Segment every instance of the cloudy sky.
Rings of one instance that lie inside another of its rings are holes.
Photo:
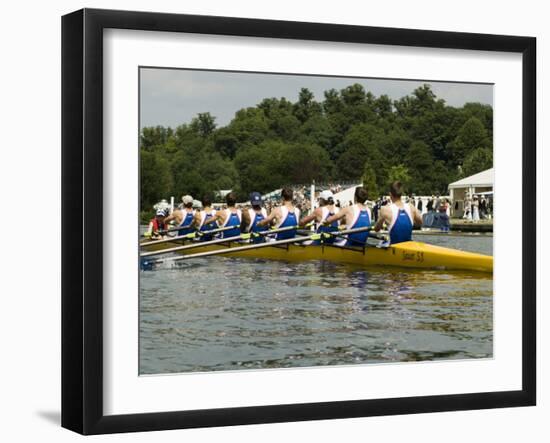
[[[256,105],[267,97],[286,98],[294,103],[297,99],[300,88],[307,87],[314,93],[316,99],[321,102],[324,98],[323,92],[332,88],[339,90],[354,83],[359,83],[376,96],[386,94],[394,100],[410,94],[414,89],[428,82],[437,96],[445,100],[448,105],[460,106],[467,102],[479,102],[493,105],[493,85],[420,81],[330,77],[294,75],[268,74],[170,69],[142,68],[140,72],[140,85],[141,127],[158,125],[176,127],[183,123],[187,123],[200,112],[209,112],[216,117],[217,126],[227,125],[239,109]]]

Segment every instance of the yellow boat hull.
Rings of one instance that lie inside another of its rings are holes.
[[[280,246],[273,246],[236,252],[230,252],[224,255],[230,257],[253,258],[293,261],[324,260],[366,266],[395,266],[409,268],[428,268],[484,272],[493,273],[493,257],[485,255],[432,245],[421,242],[410,241],[401,243],[385,248],[368,247],[364,249],[354,248],[345,248],[333,246],[324,246],[292,244]],[[178,252],[184,254],[192,254],[228,248],[227,244],[223,245],[212,245],[202,246]],[[159,250],[174,247],[174,242],[144,247],[148,250]],[[243,246],[243,243],[231,243],[231,246]]]

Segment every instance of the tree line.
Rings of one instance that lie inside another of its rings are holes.
[[[409,193],[418,195],[445,194],[450,182],[492,167],[493,111],[491,106],[478,103],[468,103],[461,107],[449,106],[435,95],[429,85],[424,85],[398,100],[392,100],[386,95],[375,96],[357,83],[340,90],[331,89],[324,92],[324,100],[318,102],[308,88],[301,88],[296,103],[284,98],[265,98],[257,106],[240,109],[226,126],[218,127],[212,113],[200,113],[191,121],[175,128],[159,126],[143,128],[140,135],[140,202],[142,211],[150,210],[153,204],[169,195],[180,196],[185,192],[199,199],[215,190],[233,189],[243,201],[251,191],[269,192],[286,184],[306,184],[313,180],[325,182],[361,180],[368,189],[370,200],[386,193],[387,183],[401,179]]]

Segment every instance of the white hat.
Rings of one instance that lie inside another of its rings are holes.
[[[195,208],[201,208],[202,206],[202,202],[198,200],[193,200],[193,204],[192,207]]]
[[[325,190],[320,193],[319,197],[327,201],[332,198],[333,198],[333,193],[329,190]]]
[[[190,195],[186,195],[182,196],[182,201],[184,204],[188,204],[193,202],[193,197]]]

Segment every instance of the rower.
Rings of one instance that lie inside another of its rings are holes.
[[[300,216],[300,210],[293,205],[293,191],[289,188],[283,188],[281,194],[283,204],[272,210],[268,217],[258,223],[259,226],[268,226],[274,223],[274,228],[281,228],[294,226],[296,228],[282,232],[276,234],[276,240],[281,240],[293,238],[296,236],[296,229]]]
[[[242,223],[245,231],[251,233],[260,232],[264,230],[258,223],[267,218],[267,213],[266,209],[262,207],[263,202],[261,194],[258,192],[252,192],[250,195],[250,200],[251,208],[243,212]],[[252,236],[252,243],[261,243],[265,242],[265,236]]]
[[[367,191],[364,187],[358,186],[355,190],[354,197],[355,203],[341,210],[337,213],[325,219],[324,224],[329,225],[339,220],[343,219],[347,229],[357,229],[370,227],[371,223],[371,217],[370,210],[365,203],[368,197]],[[344,246],[365,246],[370,232],[366,230],[361,232],[347,234],[347,239],[343,245]]]
[[[165,221],[166,219],[166,211],[162,209],[158,209],[154,218],[149,222],[148,229],[144,235],[153,239],[160,239],[164,236],[160,233],[165,230],[167,225]]]
[[[320,193],[319,198],[319,206],[309,215],[300,220],[300,226],[304,226],[313,221],[318,223],[317,233],[330,232],[338,231],[338,221],[334,221],[330,224],[326,225],[324,223],[327,218],[339,213],[339,208],[334,205],[333,194],[330,190],[325,190]],[[323,240],[323,243],[331,244],[335,242],[335,237],[332,236]],[[321,240],[317,240],[312,243],[316,245],[321,244]]]
[[[380,208],[380,217],[373,229],[378,232],[386,223],[390,237],[390,244],[395,244],[412,240],[413,225],[422,226],[422,217],[419,211],[412,204],[402,202],[401,198],[403,191],[402,183],[398,181],[394,181],[390,186],[390,195],[391,203]]]
[[[193,197],[189,195],[184,195],[182,198],[183,207],[175,211],[164,220],[166,224],[173,220],[175,221],[178,226],[185,226],[186,228],[178,230],[177,236],[180,236],[188,234],[194,231],[194,228],[191,226],[193,222],[195,211],[192,207],[193,207]]]
[[[208,196],[204,196],[202,200],[202,210],[196,211],[194,216],[193,225],[198,227],[198,231],[202,232],[214,230],[218,227],[215,221],[212,221],[208,223],[204,223],[208,219],[210,219],[216,215],[216,210],[211,207],[211,201]],[[205,234],[200,236],[200,241],[208,241],[213,240],[213,234]]]
[[[233,229],[227,229],[221,233],[221,238],[225,238],[239,236],[241,233],[240,225],[241,226],[242,215],[241,210],[236,208],[236,202],[237,200],[235,192],[229,192],[226,196],[227,209],[223,209],[217,212],[211,217],[205,220],[203,223],[209,225],[214,222],[218,222],[219,227],[230,227]]]

